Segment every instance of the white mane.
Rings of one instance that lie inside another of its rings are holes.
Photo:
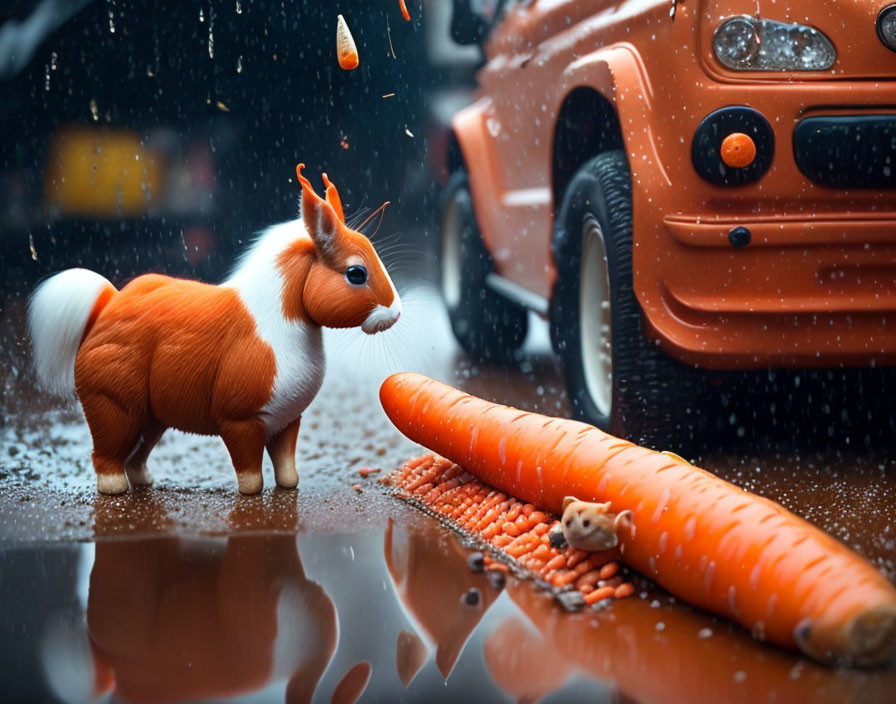
[[[282,294],[284,282],[277,260],[278,256],[296,240],[310,238],[300,218],[267,228],[237,262],[229,278],[220,285],[235,288],[255,322],[258,336],[272,348],[276,362],[276,375],[271,398],[262,410],[261,415],[271,436],[300,415],[315,396],[322,382],[325,364],[320,327],[300,321],[288,321],[283,314]]]
[[[311,239],[300,218],[269,227],[262,231],[249,248],[240,255],[233,267],[228,278],[222,285],[227,286],[233,286],[243,289],[254,280],[257,280],[257,274],[269,272],[276,267],[276,259],[289,245],[299,239]]]

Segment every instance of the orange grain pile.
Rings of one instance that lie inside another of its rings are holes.
[[[549,531],[559,524],[556,516],[531,504],[524,503],[485,484],[459,466],[439,456],[429,454],[408,461],[381,481],[396,487],[406,498],[420,502],[428,509],[444,518],[452,526],[484,541],[502,554],[500,560],[488,554],[484,554],[485,569],[508,571],[508,563],[516,567],[518,572],[542,579],[556,589],[575,589],[582,593],[585,603],[591,605],[608,598],[623,598],[632,594],[635,588],[618,574],[617,554],[615,550],[593,553],[570,547],[558,548],[550,546]]]

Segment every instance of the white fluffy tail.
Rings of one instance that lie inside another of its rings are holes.
[[[111,283],[100,275],[85,269],[76,268],[64,271],[51,277],[37,288],[30,301],[28,316],[30,333],[34,352],[34,364],[41,385],[52,394],[69,395],[75,391],[74,372],[75,358],[81,343],[87,324],[98,298],[107,290],[116,291]]]

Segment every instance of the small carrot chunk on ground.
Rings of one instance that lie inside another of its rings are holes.
[[[550,570],[555,570],[566,566],[566,557],[562,554],[556,556],[546,563],[546,568]]]
[[[593,605],[598,602],[610,598],[615,598],[614,589],[610,587],[601,587],[587,593],[584,597],[585,603],[589,605]]]
[[[606,580],[612,577],[617,573],[619,568],[618,563],[610,562],[605,565],[601,568],[599,573],[600,579]]]
[[[630,583],[624,583],[615,588],[613,596],[618,599],[629,597],[634,593],[634,586]],[[613,587],[606,587],[607,589],[611,589]]]
[[[503,531],[508,535],[515,537],[521,533],[515,523],[509,522],[505,522],[502,527]]]

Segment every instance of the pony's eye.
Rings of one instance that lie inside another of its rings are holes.
[[[345,273],[345,277],[350,284],[357,285],[362,285],[366,283],[368,279],[368,273],[365,267],[360,265],[353,265],[348,268]]]

